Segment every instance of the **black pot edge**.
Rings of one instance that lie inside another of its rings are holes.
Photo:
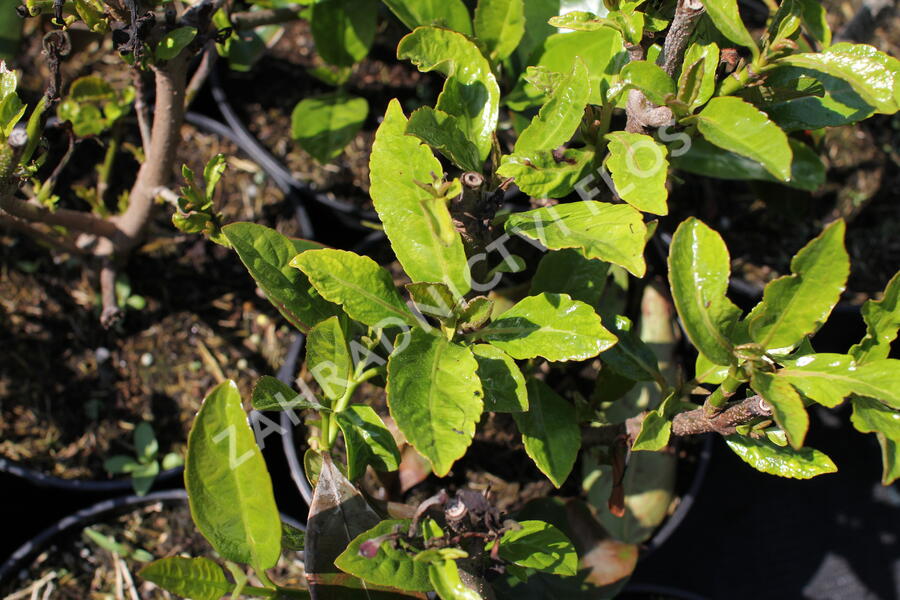
[[[90,493],[125,492],[132,489],[131,479],[100,480],[78,479],[66,479],[44,473],[4,458],[0,458],[0,473],[4,473],[19,477],[39,487],[52,488],[68,491]],[[162,482],[171,480],[183,473],[183,467],[178,467],[162,471],[156,476],[155,481]]]

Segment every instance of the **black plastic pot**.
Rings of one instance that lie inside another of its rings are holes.
[[[125,493],[132,489],[131,479],[97,480],[65,479],[41,472],[4,458],[0,458],[0,472],[5,473],[19,477],[34,485],[68,491],[91,493]],[[166,482],[180,476],[183,471],[183,467],[178,467],[161,472],[156,477],[155,482]]]

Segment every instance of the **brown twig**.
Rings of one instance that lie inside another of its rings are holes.
[[[298,19],[301,7],[297,5],[288,6],[255,11],[237,12],[233,13],[230,17],[230,21],[235,30],[246,30],[261,26],[286,23]]]
[[[700,0],[679,0],[677,4],[674,17],[664,42],[663,50],[658,59],[657,63],[669,76],[674,78],[683,61],[684,53],[694,29],[705,8]]]
[[[100,320],[102,326],[108,329],[120,321],[122,317],[123,313],[119,306],[115,287],[117,275],[117,271],[112,260],[108,258],[104,258],[101,263],[100,276],[100,283],[102,308]]]
[[[132,82],[135,92],[134,107],[143,148],[149,148],[151,137],[150,118],[149,109],[146,102],[146,93],[145,84],[142,71],[139,68],[135,67],[131,69]]]
[[[192,76],[186,90],[185,97],[185,108],[189,107],[202,88],[216,64],[218,59],[218,54],[214,41],[209,41],[203,49],[203,55],[199,64]]]

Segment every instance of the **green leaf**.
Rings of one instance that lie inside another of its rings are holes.
[[[183,466],[184,462],[183,458],[179,453],[171,452],[166,454],[163,458],[161,462],[161,468],[164,470],[169,470],[177,468]]]
[[[291,261],[291,265],[303,271],[323,298],[342,305],[345,311],[350,317],[367,325],[381,328],[402,323],[413,325],[417,322],[400,295],[389,272],[381,267],[369,257],[358,255],[352,252],[332,249],[317,249],[300,253]]]
[[[368,464],[378,471],[387,472],[397,470],[400,460],[400,454],[393,437],[379,416],[371,407],[362,405],[349,405],[347,409],[336,414],[338,424],[343,434],[347,449],[348,471],[348,479],[355,480],[363,475]]]
[[[831,43],[832,33],[827,21],[827,15],[824,6],[817,0],[793,0],[799,6],[801,18],[803,25],[813,38],[822,43],[823,47],[828,47]]]
[[[336,401],[343,396],[353,375],[354,366],[348,347],[344,329],[340,319],[336,317],[332,317],[319,323],[310,331],[307,342],[307,352],[306,359],[307,367],[321,387],[323,392],[328,399]]]
[[[750,104],[736,97],[718,97],[712,99],[698,115],[697,125],[700,132],[708,141],[721,148],[749,158],[759,163],[778,180],[788,182],[791,178],[792,151],[785,133],[762,112]]]
[[[527,383],[529,411],[521,413],[512,413],[521,434],[526,452],[540,469],[557,488],[561,487],[571,472],[581,446],[581,435],[574,406],[558,395],[544,382],[530,378]]]
[[[751,338],[765,349],[793,348],[808,335],[815,333],[825,321],[843,292],[850,268],[849,257],[844,246],[845,223],[839,219],[827,227],[820,235],[810,242],[794,256],[791,262],[792,275],[783,276],[767,284],[761,304],[755,308],[748,317]]]
[[[708,14],[716,28],[727,38],[736,44],[750,48],[754,56],[759,55],[759,49],[752,36],[744,25],[739,12],[737,0],[704,0],[704,5]]]
[[[478,296],[468,301],[465,307],[459,311],[459,316],[458,327],[465,329],[473,329],[481,327],[490,317],[493,311],[494,306],[494,302],[487,297],[483,296]]]
[[[324,60],[332,65],[350,67],[367,55],[375,35],[379,4],[376,0],[321,0],[310,7],[310,27],[317,51]]]
[[[488,341],[516,359],[528,359],[541,356],[551,361],[583,360],[594,356],[616,344],[616,337],[603,327],[600,316],[595,313],[591,307],[581,302],[572,300],[567,294],[542,294],[527,297],[503,313],[487,326],[474,334],[479,338]]]
[[[569,75],[562,79],[548,100],[520,135],[515,144],[515,153],[526,154],[542,151],[552,151],[569,141],[578,129],[582,119],[590,90],[587,68],[581,58],[577,58]]]
[[[772,100],[759,105],[783,130],[790,131],[847,125],[866,119],[875,112],[875,108],[845,80],[815,70],[787,65],[780,65],[766,73],[766,82]]]
[[[454,310],[457,305],[457,301],[448,287],[444,284],[436,283],[419,282],[409,284],[405,286],[418,310],[423,314],[435,317],[450,324],[455,318]]]
[[[852,397],[853,411],[851,421],[856,429],[864,433],[875,433],[882,450],[883,473],[881,482],[885,485],[889,485],[900,477],[900,412],[890,409],[874,399],[859,397]]]
[[[284,550],[291,550],[297,552],[302,552],[305,548],[305,531],[296,528],[283,521],[282,524],[282,546]]]
[[[568,195],[576,189],[576,185],[586,177],[592,169],[595,154],[593,149],[570,149],[560,153],[546,151],[530,152],[526,154],[515,154],[503,156],[497,174],[502,177],[513,178],[520,189],[530,196],[540,198],[560,198]]]
[[[140,463],[133,457],[125,455],[116,455],[109,458],[104,461],[104,470],[111,474],[121,474],[130,473],[139,467],[140,467]]]
[[[171,593],[197,600],[218,600],[231,592],[234,586],[227,579],[221,567],[207,557],[189,558],[175,556],[161,559],[144,566],[139,572],[139,576],[157,585]]]
[[[640,339],[640,335],[629,318],[617,314],[609,330],[618,338],[618,343],[603,353],[602,360],[605,367],[607,366],[621,375],[633,381],[657,381],[661,379],[657,358],[650,346]]]
[[[868,45],[845,42],[836,44],[821,53],[804,53],[789,55],[779,60],[778,64],[786,64],[822,72],[845,81],[851,85],[856,92],[880,113],[892,114],[900,110],[900,61]]]
[[[136,427],[134,433],[134,438],[135,448],[138,458],[145,462],[155,460],[159,447],[152,425],[147,422],[141,422]]]
[[[501,61],[509,56],[517,47],[525,32],[525,19],[524,10],[525,0],[479,0],[475,11],[474,26],[476,39],[485,47],[486,53],[494,63]]]
[[[482,600],[482,596],[462,583],[456,562],[452,560],[445,560],[441,561],[428,563],[428,568],[429,580],[432,586],[442,600]]]
[[[678,99],[688,105],[690,111],[703,105],[714,95],[716,83],[716,74],[720,59],[720,53],[718,45],[713,42],[704,43],[694,42],[687,49],[684,56],[683,65],[678,83]]]
[[[882,299],[877,301],[870,299],[864,303],[861,312],[867,328],[866,333],[861,341],[850,349],[849,353],[860,364],[873,359],[882,359],[887,358],[890,352],[892,343],[897,337],[900,326],[900,271],[897,272],[886,286]]]
[[[390,103],[382,123],[376,133],[370,160],[371,197],[399,262],[413,281],[441,282],[449,286],[455,295],[463,295],[470,290],[470,275],[461,238],[456,234],[451,239],[441,235],[447,228],[454,231],[449,211],[443,203],[437,205],[435,197],[416,183],[431,183],[434,174],[443,173],[442,166],[427,147],[414,137],[406,135],[407,121],[396,98]],[[428,210],[425,206],[430,203],[436,204]]]
[[[815,191],[825,183],[825,168],[820,158],[808,145],[793,139],[788,140],[792,151],[791,180],[787,182],[781,181],[773,176],[759,163],[751,159],[721,149],[701,138],[693,138],[688,151],[677,157],[673,156],[673,166],[681,170],[701,175],[729,180],[756,180],[776,182],[808,191]]]
[[[400,41],[397,53],[398,59],[409,59],[422,72],[437,70],[447,77],[442,91],[437,100],[436,109],[457,117],[461,128],[468,138],[478,149],[480,159],[485,161],[491,149],[493,137],[498,121],[500,90],[489,63],[474,43],[458,32],[446,29],[423,27],[415,30]]]
[[[639,210],[659,215],[668,215],[666,179],[668,172],[667,148],[647,135],[621,131],[607,134],[609,154],[606,164],[610,171],[615,185],[617,195]]]
[[[432,591],[428,576],[428,564],[414,561],[412,556],[404,547],[387,542],[380,544],[376,554],[370,558],[361,554],[360,547],[371,539],[390,534],[397,530],[405,534],[410,524],[410,520],[384,520],[371,529],[354,538],[336,561],[336,565],[342,570],[372,584],[392,587],[412,591]]]
[[[333,93],[301,100],[295,107],[292,113],[292,138],[306,151],[321,163],[326,163],[338,157],[346,146],[356,135],[365,121],[368,114],[368,102],[363,98],[352,96],[341,91]]]
[[[575,300],[583,302],[593,307],[597,307],[605,289],[610,267],[609,263],[594,259],[587,258],[580,250],[572,249],[547,252],[541,259],[531,283],[530,295],[536,295],[543,292],[556,293],[567,293]]]
[[[226,380],[207,395],[196,417],[189,435],[185,471],[185,485],[189,495],[191,514],[198,529],[224,559],[251,565],[256,569],[267,569],[274,566],[280,555],[281,523],[266,465],[247,420],[236,384]]]
[[[652,62],[644,60],[631,61],[622,68],[620,75],[620,79],[623,89],[635,88],[642,91],[650,101],[658,105],[665,105],[670,98],[676,93],[675,83],[659,66]]]
[[[469,12],[462,0],[384,0],[384,4],[411,30],[421,26],[431,26],[446,27],[466,35],[472,36],[472,25]]]
[[[133,489],[138,496],[144,496],[149,492],[155,480],[159,473],[159,464],[155,459],[151,462],[142,464],[138,466],[131,471],[132,481],[131,479]]]
[[[846,396],[853,394],[874,398],[883,402],[894,408],[900,408],[900,359],[885,359],[871,360],[858,366],[849,355],[821,353],[807,355],[794,360],[780,360],[785,367],[777,372],[777,376],[785,378],[805,396],[828,407],[834,407],[841,403]]]
[[[641,429],[632,446],[632,451],[660,451],[665,448],[669,441],[671,433],[672,422],[664,416],[655,411],[650,411],[641,423]]]
[[[290,266],[291,260],[300,252],[322,246],[314,242],[287,238],[276,231],[254,223],[235,223],[223,227],[223,233],[268,299],[290,323],[305,333],[319,321],[341,313],[341,308],[323,299],[301,272]]]
[[[803,479],[808,479],[822,474],[836,472],[837,468],[828,456],[818,450],[808,447],[804,447],[798,450],[787,447],[778,446],[767,439],[756,439],[735,434],[726,437],[726,443],[740,458],[761,472],[788,478]]]
[[[463,455],[470,444],[483,409],[481,385],[477,375],[478,364],[469,349],[416,328],[408,334],[409,338],[398,337],[395,350],[388,362],[387,390],[390,413],[400,430],[417,450],[430,461],[437,476],[444,476],[449,472],[454,462]]]
[[[803,402],[799,395],[789,381],[775,375],[763,372],[756,372],[752,374],[751,386],[772,408],[775,421],[784,432],[792,447],[798,451],[802,448],[806,433],[809,427],[809,418]]]
[[[562,15],[555,16],[549,19],[549,24],[556,28],[565,29],[571,29],[577,31],[594,31],[606,26],[608,26],[608,20],[593,13],[584,11],[572,11]]]
[[[193,41],[197,34],[197,28],[193,27],[179,27],[165,34],[156,47],[155,55],[157,60],[164,61],[170,60],[178,56],[185,47]]]
[[[675,305],[689,339],[700,352],[717,364],[730,366],[734,361],[729,333],[740,316],[740,311],[726,296],[730,271],[730,260],[727,248],[719,234],[697,219],[689,218],[680,224],[672,238],[668,262],[670,284]]]
[[[535,520],[526,520],[518,523],[520,528],[507,531],[500,540],[499,554],[502,559],[524,568],[528,568],[563,576],[574,576],[578,569],[578,557],[574,545],[564,533],[549,523]]]
[[[271,376],[262,376],[257,382],[252,393],[252,405],[255,410],[264,411],[278,411],[296,409],[306,409],[310,408],[318,410],[327,409],[316,401],[311,401],[293,390],[290,386]]]
[[[477,344],[470,347],[478,364],[477,373],[481,383],[484,395],[484,410],[495,412],[520,412],[528,410],[528,399],[525,380],[520,370],[511,357],[498,348],[489,344]]]
[[[216,186],[217,186],[227,167],[227,163],[224,155],[220,153],[209,159],[204,167],[205,197],[207,201],[212,201]]]
[[[463,170],[480,171],[482,167],[478,149],[466,136],[458,117],[454,116],[427,106],[418,109],[411,114],[406,129],[407,134],[415,136],[448,158]]]
[[[592,201],[581,201],[542,208],[511,215],[505,224],[506,231],[537,240],[549,249],[580,248],[587,258],[598,259],[621,266],[637,277],[643,277],[646,270],[643,254],[647,230],[640,212],[628,205],[617,205]]]
[[[577,58],[583,60],[589,73],[590,93],[588,100],[589,104],[604,105],[612,80],[628,60],[621,33],[609,27],[604,27],[594,31],[578,31],[567,33],[557,33],[546,38],[525,64],[544,68],[552,72],[563,74],[571,73]],[[541,105],[547,101],[547,94],[526,79],[522,78],[506,100],[508,106],[513,110],[520,111],[533,106]],[[526,3],[526,12],[529,4],[532,0]]]

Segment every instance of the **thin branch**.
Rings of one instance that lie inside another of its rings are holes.
[[[237,12],[230,15],[230,21],[235,30],[246,30],[261,26],[286,23],[298,19],[301,8],[298,4],[270,9],[266,9],[255,11]]]
[[[136,115],[143,147],[149,149],[151,138],[151,133],[149,109],[146,102],[146,93],[145,84],[142,71],[136,67],[131,69],[133,87],[135,91],[134,107]]]
[[[45,230],[38,225],[21,219],[16,218],[6,213],[0,212],[0,224],[4,225],[38,241],[65,251],[75,254],[84,254],[85,250],[77,245],[73,239],[67,236],[51,231]]]
[[[664,42],[664,46],[657,62],[669,76],[674,78],[683,61],[684,53],[697,22],[705,10],[704,5],[698,0],[679,0],[676,8],[674,17]]]
[[[216,64],[218,59],[218,53],[215,46],[215,42],[211,41],[204,48],[202,58],[187,87],[185,97],[185,108],[187,109],[193,102],[195,98],[202,88]]]
[[[102,237],[111,238],[118,234],[118,229],[114,223],[97,217],[90,213],[66,209],[59,209],[52,211],[34,202],[21,200],[11,195],[2,195],[0,199],[0,207],[8,214],[23,220],[42,223],[53,226],[61,226]]]
[[[123,313],[118,304],[117,296],[115,287],[117,275],[117,271],[111,259],[106,258],[102,260],[100,272],[100,279],[102,310],[100,320],[102,326],[107,329],[113,326],[121,320]]]

